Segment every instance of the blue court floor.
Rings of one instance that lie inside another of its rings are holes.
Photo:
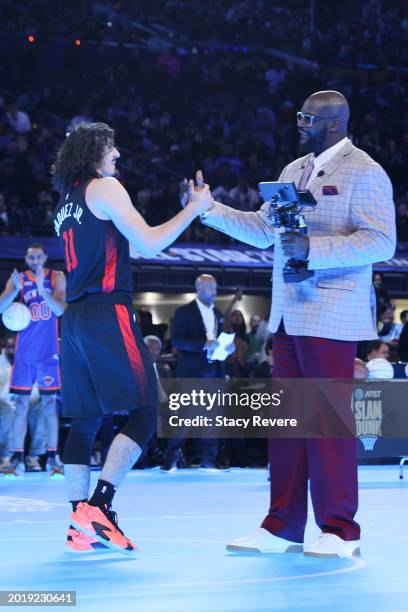
[[[117,493],[115,504],[121,527],[141,548],[133,559],[109,551],[75,556],[65,551],[64,541],[68,524],[68,511],[63,480],[50,480],[46,474],[28,474],[22,479],[10,481],[0,477],[0,590],[76,590],[78,610],[103,611],[215,611],[290,610],[344,612],[408,612],[408,467],[405,481],[399,481],[397,466],[368,466],[359,468],[360,490],[360,509],[358,517],[363,527],[362,558],[355,560],[304,558],[301,554],[275,555],[237,555],[226,553],[224,546],[229,539],[245,534],[259,525],[268,504],[268,487],[265,470],[234,469],[230,472],[208,473],[197,470],[181,470],[168,474],[153,470],[132,472]],[[310,514],[306,541],[315,538],[318,531]]]

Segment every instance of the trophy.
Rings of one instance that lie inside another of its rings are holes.
[[[303,234],[307,234],[307,226],[304,218],[302,212],[314,210],[317,202],[309,190],[298,190],[293,182],[286,183],[272,182],[261,182],[259,185],[260,194],[265,202],[270,205],[270,218],[274,227],[278,228],[282,232],[289,231]],[[285,264],[283,270],[283,278],[285,283],[296,283],[301,282],[310,278],[314,275],[313,271],[307,269],[307,262],[290,258]]]

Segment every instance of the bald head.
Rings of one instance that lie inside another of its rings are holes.
[[[306,100],[305,105],[311,106],[314,110],[314,114],[327,117],[339,118],[346,128],[350,116],[349,105],[346,98],[339,92],[331,90],[327,90],[314,93]]]
[[[212,275],[206,274],[202,274],[198,276],[195,282],[195,286],[197,297],[203,304],[209,306],[214,303],[215,298],[217,294],[217,284],[216,280]]]
[[[197,289],[197,287],[200,283],[207,282],[216,282],[216,280],[213,275],[207,274],[202,274],[198,276],[195,282],[195,286]]]
[[[304,152],[312,152],[317,155],[338,142],[347,136],[347,128],[350,114],[349,107],[347,100],[342,94],[336,91],[328,90],[314,93],[306,99],[301,109],[304,116],[312,116],[312,124],[306,118],[298,123],[298,129],[300,133],[300,145]]]

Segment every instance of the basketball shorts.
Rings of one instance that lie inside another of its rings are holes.
[[[76,418],[89,418],[112,414],[118,412],[128,412],[139,408],[157,405],[157,377],[139,328],[135,321],[135,317],[130,301],[125,297],[98,294],[70,304],[62,317],[61,332],[62,413],[63,417]]]
[[[17,355],[12,371],[10,383],[10,393],[21,395],[30,395],[34,385],[37,381],[40,394],[44,395],[49,394],[55,394],[61,387],[59,359],[51,359],[43,363],[24,363],[19,360]]]

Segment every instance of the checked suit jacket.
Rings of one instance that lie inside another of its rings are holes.
[[[348,140],[323,168],[324,174],[309,181],[307,187],[318,201],[315,210],[304,213],[310,243],[307,269],[315,271],[310,279],[294,284],[284,283],[282,271],[286,258],[283,254],[277,229],[272,226],[268,204],[263,204],[258,212],[237,211],[217,202],[204,218],[204,223],[240,241],[263,249],[274,245],[272,304],[269,325],[271,332],[276,332],[283,317],[286,333],[292,335],[317,337],[349,341],[367,340],[377,338],[374,290],[372,286],[372,263],[387,260],[393,256],[396,244],[395,215],[391,183],[383,168],[366,153],[356,147]],[[311,153],[286,165],[278,180],[298,184]]]

